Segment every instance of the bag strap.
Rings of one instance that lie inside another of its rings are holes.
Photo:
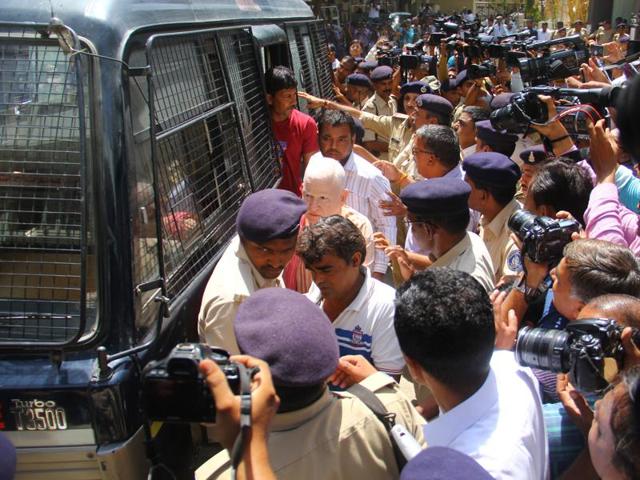
[[[396,423],[395,420],[396,414],[388,411],[385,406],[375,394],[360,384],[353,384],[347,391],[361,400],[375,415],[382,423],[387,431],[390,441],[392,445],[399,472],[406,465],[407,460],[399,448],[391,432]]]

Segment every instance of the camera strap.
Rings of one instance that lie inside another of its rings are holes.
[[[238,364],[239,377],[240,381],[240,432],[234,443],[231,454],[233,476],[235,479],[235,473],[243,455],[251,428],[251,379],[254,373],[254,369],[248,369],[242,364]]]

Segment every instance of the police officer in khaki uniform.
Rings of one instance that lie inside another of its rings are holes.
[[[379,66],[372,71],[370,76],[375,92],[364,104],[362,111],[377,116],[391,116],[395,114],[397,110],[397,104],[395,99],[391,96],[393,85],[393,68],[386,66]],[[389,138],[378,134],[372,130],[366,128],[363,140],[363,146],[374,155],[381,159],[388,160],[388,154]]]
[[[366,102],[370,97],[373,91],[373,85],[369,77],[361,73],[355,73],[348,76],[346,80],[346,97],[353,107],[361,111]]]
[[[480,221],[480,238],[485,242],[493,263],[495,278],[495,282],[499,283],[504,276],[514,276],[522,272],[522,262],[519,249],[511,237],[511,231],[508,226],[508,221],[512,214],[521,208],[521,204],[515,200],[516,187],[521,175],[519,167],[509,158],[503,154],[492,152],[482,152],[471,155],[463,160],[463,168],[466,174],[465,180],[471,187],[471,194],[469,198],[469,207],[482,213]]]
[[[416,182],[403,189],[400,197],[408,210],[408,221],[412,226],[415,242],[424,250],[430,251],[431,265],[426,268],[447,267],[469,273],[480,282],[487,292],[492,292],[494,285],[494,277],[492,261],[488,251],[481,239],[474,233],[467,231],[470,216],[468,200],[472,189],[463,179],[445,176]]]
[[[388,160],[392,161],[410,142],[413,131],[413,119],[416,109],[415,100],[420,94],[429,93],[430,89],[427,85],[421,82],[410,82],[403,85],[400,90],[400,98],[398,106],[398,112],[390,116],[379,116],[364,112],[348,106],[313,96],[305,92],[298,92],[299,96],[308,101],[310,108],[325,108],[344,111],[354,117],[360,119],[365,129],[371,130],[379,135],[389,137],[388,154]]]
[[[285,266],[294,255],[301,215],[306,212],[306,203],[294,194],[285,190],[267,189],[252,194],[245,199],[239,210],[236,221],[237,234],[231,241],[214,270],[206,286],[198,319],[198,330],[201,341],[209,345],[223,348],[232,354],[239,354],[233,331],[233,322],[240,304],[255,291],[269,287],[284,287],[281,275]]]
[[[241,352],[268,361],[276,391],[281,401],[278,412],[273,419],[267,445],[271,466],[280,480],[348,480],[364,478],[368,480],[398,479],[399,474],[389,435],[381,422],[366,405],[349,393],[331,393],[326,382],[338,368],[338,346],[331,322],[319,307],[300,294],[291,290],[271,288],[258,291],[241,305],[233,327]],[[409,422],[406,429],[421,437],[416,440],[424,446],[420,421],[408,399],[395,389],[393,381],[380,380],[380,376],[362,385],[377,394],[384,394],[381,399],[396,416],[398,422]],[[196,475],[197,480],[220,478],[229,478],[229,456],[224,450],[197,470]],[[391,406],[400,399],[401,408],[392,411]],[[394,399],[383,400],[386,395],[392,395]],[[408,416],[402,416],[403,411],[412,413]]]

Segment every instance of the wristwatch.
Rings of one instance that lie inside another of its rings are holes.
[[[530,303],[538,298],[542,295],[545,294],[548,289],[548,285],[544,281],[540,283],[537,287],[531,287],[526,284],[526,276],[523,275],[514,288],[524,294],[525,300],[528,303]]]

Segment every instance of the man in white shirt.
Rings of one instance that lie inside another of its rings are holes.
[[[537,384],[530,370],[517,365],[513,353],[508,351],[494,352],[495,329],[491,302],[483,288],[469,274],[445,268],[435,268],[417,274],[399,288],[396,302],[395,329],[411,375],[416,381],[429,387],[440,410],[439,417],[427,423],[424,428],[425,439],[429,447],[443,446],[455,449],[472,457],[497,480],[544,480],[548,477],[547,438]]]
[[[380,200],[388,200],[387,194],[390,190],[390,183],[377,168],[352,151],[355,140],[355,123],[351,116],[341,111],[326,110],[318,120],[320,152],[316,153],[312,158],[328,157],[339,161],[345,169],[346,177],[346,189],[350,192],[345,203],[350,207],[363,214],[370,220],[375,232],[381,232],[395,244],[396,234],[395,218],[385,216],[379,205]],[[373,278],[382,279],[387,269],[387,261],[383,252],[376,252],[372,272]]]
[[[393,325],[395,290],[387,285],[374,279],[362,265],[365,254],[364,238],[355,225],[343,217],[335,215],[319,220],[316,224],[308,226],[300,235],[296,251],[311,272],[314,283],[306,296],[319,305],[332,322],[336,334],[341,355],[362,355],[374,364],[377,369],[399,378],[404,364]]]
[[[537,40],[540,41],[547,41],[551,39],[552,32],[548,30],[548,22],[542,22],[541,25],[541,29],[537,31]]]

